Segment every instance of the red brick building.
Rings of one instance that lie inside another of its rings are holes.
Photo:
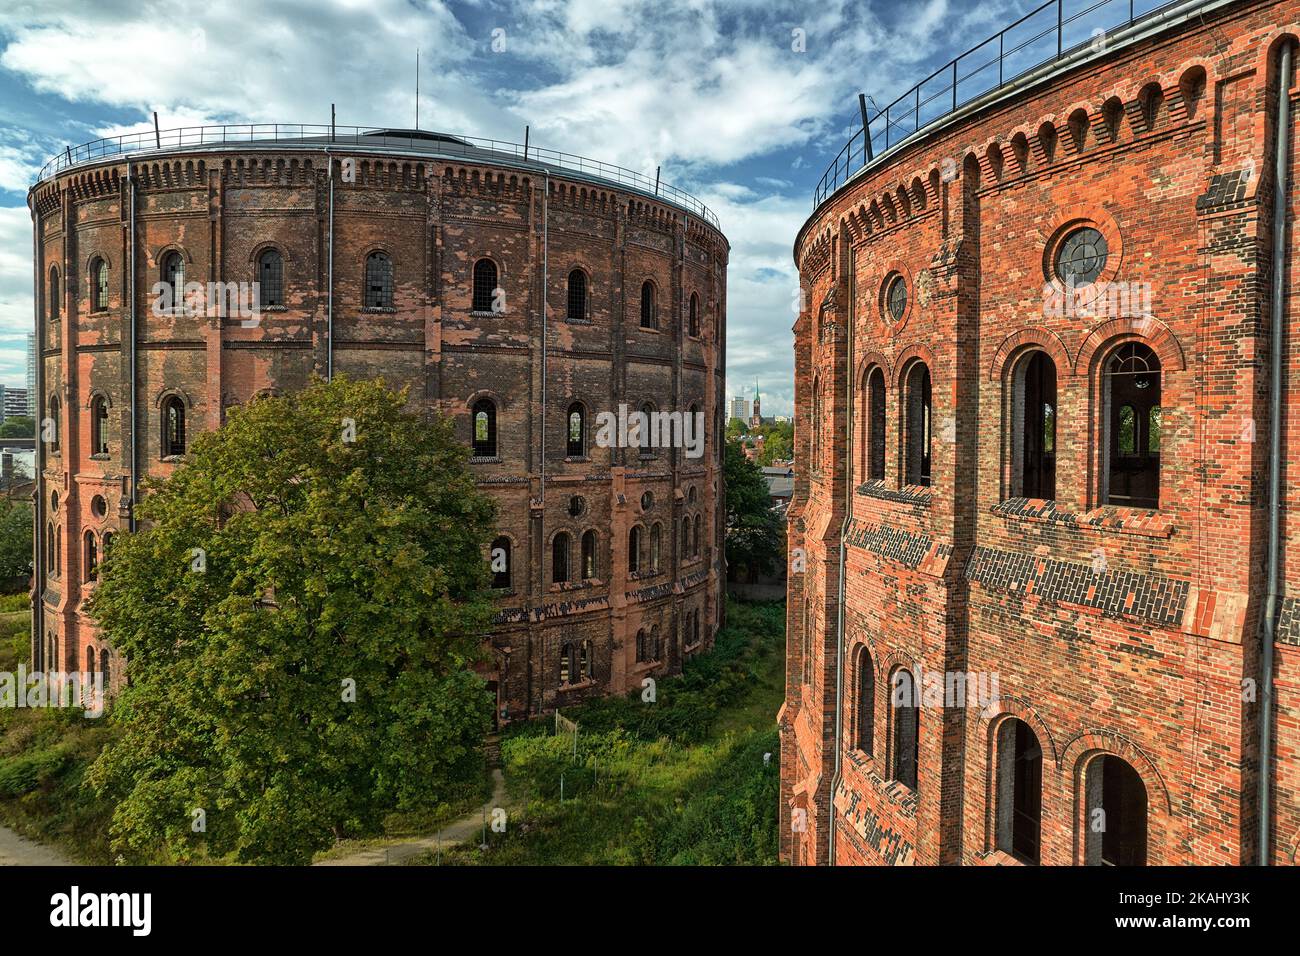
[[[1055,5],[1046,8],[1048,63],[999,85],[926,123],[925,104],[948,73],[870,122],[873,152],[865,163],[861,133],[833,169],[793,247],[807,299],[795,326],[798,477],[789,521],[790,561],[787,696],[780,716],[782,855],[795,864],[1247,864],[1261,854],[1260,817],[1271,863],[1295,863],[1300,840],[1300,566],[1288,560],[1300,531],[1300,337],[1296,326],[1296,37],[1300,35],[1300,4],[1275,0],[1176,3],[1057,52]],[[1272,462],[1280,469],[1279,533],[1269,535]],[[1276,600],[1270,602],[1270,541],[1277,541]],[[1281,373],[1272,372],[1277,329]]]
[[[721,450],[728,245],[711,213],[690,196],[622,170],[556,154],[421,132],[248,126],[179,131],[89,144],[52,162],[28,196],[33,218],[41,413],[50,422],[39,465],[33,655],[37,664],[64,669],[103,668],[117,681],[124,670],[83,609],[110,534],[129,525],[140,475],[166,475],[183,459],[187,432],[218,427],[228,409],[262,393],[292,390],[333,371],[410,386],[413,405],[451,415],[473,451],[472,467],[500,507],[495,574],[501,605],[489,677],[505,719],[639,686],[644,675],[678,670],[685,657],[710,644],[721,614]],[[707,438],[702,456],[671,448],[606,447],[598,441],[599,416],[621,407],[703,413]],[[260,314],[157,306],[154,287],[256,281]]]

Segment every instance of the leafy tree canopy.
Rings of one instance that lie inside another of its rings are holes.
[[[729,567],[751,569],[761,573],[769,571],[782,552],[780,520],[772,510],[766,482],[759,467],[746,458],[740,441],[727,441],[724,454],[724,480],[726,503],[726,554]]]
[[[480,745],[494,706],[473,670],[491,614],[484,557],[494,517],[492,503],[476,489],[464,446],[455,441],[448,420],[430,421],[405,411],[406,393],[340,377],[288,397],[262,398],[232,412],[225,426],[195,438],[186,461],[165,481],[149,483],[139,507],[140,531],[116,536],[90,607],[113,646],[128,659],[131,679],[110,713],[122,733],[89,771],[93,786],[118,801],[111,828],[114,852],[133,860],[223,858],[244,862],[300,864],[344,834],[376,831],[386,812],[430,809],[453,783],[481,770]]]
[[[18,584],[20,588],[27,585],[26,578],[31,574],[33,554],[33,530],[31,506],[27,502],[0,497],[0,585]]]
[[[0,425],[0,438],[30,438],[35,436],[35,426],[34,419],[29,416],[8,416]]]

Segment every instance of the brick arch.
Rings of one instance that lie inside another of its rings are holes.
[[[1112,346],[1124,340],[1139,340],[1153,349],[1160,360],[1162,371],[1185,371],[1186,365],[1183,350],[1175,335],[1162,321],[1151,316],[1140,318],[1114,318],[1095,326],[1085,337],[1076,358],[1075,374],[1092,374],[1094,367]]]
[[[490,389],[479,389],[468,396],[465,401],[465,410],[471,413],[475,403],[481,399],[486,398],[494,402],[499,411],[509,406],[502,395],[494,390]]]
[[[902,376],[913,360],[919,359],[925,363],[930,370],[932,382],[935,374],[935,356],[929,347],[922,343],[913,343],[902,350],[896,360],[893,370],[893,389],[902,388],[903,384]]]
[[[94,277],[90,275],[91,268],[97,260],[101,260],[112,270],[113,266],[111,258],[109,254],[103,251],[95,250],[86,257],[84,265],[85,273],[92,282]]]
[[[999,694],[996,710],[991,713],[981,710],[977,712],[984,727],[985,740],[991,739],[990,735],[1004,720],[1013,717],[1021,720],[1035,730],[1041,744],[1044,740],[1049,745],[1053,761],[1059,770],[1061,765],[1061,756],[1058,750],[1056,741],[1046,723],[1027,698],[1008,694]]]
[[[96,387],[91,389],[83,406],[84,409],[89,409],[97,397],[104,399],[106,408],[110,409],[115,407],[110,393],[102,387]]]
[[[248,260],[250,266],[255,268],[262,254],[269,250],[273,250],[279,253],[284,265],[290,265],[293,261],[285,245],[277,240],[266,240],[258,243],[251,249]]]
[[[864,388],[867,372],[874,367],[880,367],[887,383],[893,380],[893,369],[885,356],[877,351],[872,351],[865,354],[857,366],[856,379],[856,388]]]
[[[176,252],[181,255],[183,263],[187,266],[192,265],[195,261],[188,248],[180,243],[173,242],[159,246],[151,256],[148,265],[150,269],[160,270],[164,259],[170,252]]]
[[[1029,327],[1011,334],[1000,344],[989,367],[989,381],[997,381],[1005,374],[1012,359],[1032,347],[1040,348],[1053,359],[1059,373],[1073,375],[1075,371],[1074,365],[1070,358],[1068,350],[1058,335],[1049,329],[1041,327]]]
[[[153,405],[156,409],[161,409],[163,402],[170,397],[179,397],[182,401],[186,409],[193,409],[195,406],[193,399],[188,392],[181,388],[173,386],[167,386],[159,389],[155,394]]]
[[[1172,803],[1163,778],[1153,760],[1135,743],[1116,731],[1105,729],[1090,729],[1081,732],[1066,742],[1061,751],[1058,768],[1071,771],[1076,780],[1085,763],[1098,755],[1105,753],[1122,758],[1138,773],[1148,793],[1148,810],[1154,809],[1152,795],[1163,796],[1163,812],[1167,815],[1172,815]]]
[[[877,656],[873,653],[873,660],[877,668],[877,673],[884,673],[887,685],[894,672],[900,668],[905,668],[910,671],[919,691],[918,670],[918,660],[900,649],[894,649],[885,654]]]

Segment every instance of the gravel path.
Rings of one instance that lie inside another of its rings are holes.
[[[31,841],[4,827],[0,827],[0,866],[69,866],[76,865],[57,851]]]

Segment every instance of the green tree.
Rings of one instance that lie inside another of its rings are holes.
[[[758,465],[763,466],[771,465],[774,461],[792,460],[793,455],[793,424],[789,422],[776,422],[760,426],[759,432],[764,436],[764,447],[758,458]]]
[[[16,584],[20,589],[26,586],[28,577],[31,573],[33,556],[33,530],[31,506],[27,502],[5,498],[0,500],[0,586],[9,589]]]
[[[728,440],[737,438],[747,433],[747,425],[741,418],[733,417],[729,419],[727,426],[726,435]]]
[[[102,753],[88,776],[98,792],[118,801],[110,830],[114,852],[136,860],[218,858],[244,862],[301,864],[341,835],[376,831],[387,812],[432,809],[452,785],[482,771],[481,743],[493,710],[482,680],[471,671],[492,613],[484,554],[494,517],[491,501],[479,492],[447,419],[428,420],[405,411],[407,393],[338,378],[284,398],[261,398],[232,413],[226,426],[195,438],[186,462],[166,481],[150,484],[139,508],[142,531],[119,535],[103,566],[91,609],[109,640],[129,661],[131,679],[110,714],[122,736]]]
[[[780,520],[772,510],[766,481],[759,467],[746,458],[740,441],[727,441],[724,454],[724,480],[726,504],[726,556],[729,567],[740,571],[769,572],[782,552]]]
[[[35,436],[35,427],[34,418],[27,416],[10,416],[0,423],[0,438],[31,438]]]

